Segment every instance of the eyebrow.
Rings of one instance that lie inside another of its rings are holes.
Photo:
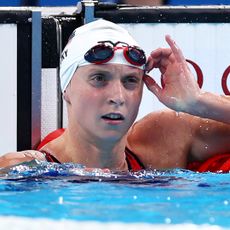
[[[105,73],[111,73],[110,69],[106,69],[102,67],[100,67],[97,65],[93,65],[89,70],[90,72],[99,71]],[[142,73],[138,72],[142,70],[138,70],[132,69],[134,70],[130,69],[132,70],[127,71],[126,70],[124,75],[128,76],[131,75],[138,76]]]
[[[96,69],[90,69],[87,75],[89,76],[87,77],[89,77],[99,74],[99,75],[102,74],[100,75],[110,76],[111,74],[112,73],[108,70],[99,69],[95,68]]]

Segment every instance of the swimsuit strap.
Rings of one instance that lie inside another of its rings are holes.
[[[40,150],[40,153],[41,151],[44,155],[45,153],[45,157],[48,162],[58,163],[61,164],[61,162],[56,158],[52,155],[46,151],[44,150]]]
[[[128,169],[130,170],[137,171],[145,169],[145,168],[143,164],[140,160],[131,150],[126,147],[125,150],[126,160],[128,165]]]
[[[137,171],[145,169],[144,165],[142,163],[137,156],[126,147],[125,151],[126,159],[128,165],[128,169],[133,171]],[[48,162],[59,163],[61,164],[61,162],[51,154],[48,152],[44,150],[41,150],[39,151],[46,155],[45,156],[45,157]]]
[[[38,150],[40,149],[45,145],[51,141],[57,138],[63,134],[65,130],[64,128],[59,128],[61,129],[58,129],[50,133],[46,136],[45,137],[40,143],[37,148]]]

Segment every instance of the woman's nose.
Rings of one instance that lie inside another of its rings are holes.
[[[115,83],[114,81],[114,83],[111,87],[109,102],[110,104],[114,104],[120,106],[124,104],[125,100],[124,93],[125,95],[124,90],[125,90],[124,87],[121,82],[117,82]]]

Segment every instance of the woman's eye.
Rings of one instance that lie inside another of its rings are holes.
[[[128,77],[124,79],[124,84],[128,87],[135,87],[140,83],[140,79],[136,77],[131,77],[133,76],[129,77]]]
[[[105,77],[102,75],[96,75],[94,78],[95,81],[105,81]]]
[[[92,76],[91,80],[90,80],[93,85],[98,86],[102,86],[106,84],[106,76],[105,76],[101,74],[97,74],[97,75]]]

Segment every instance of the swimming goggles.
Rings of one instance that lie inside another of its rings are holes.
[[[130,46],[126,43],[117,41],[119,42],[114,43],[110,41],[100,41],[98,45],[95,45],[95,46],[88,50],[84,56],[85,60],[91,63],[97,64],[101,64],[105,63],[109,61],[113,58],[114,54],[115,51],[119,49],[123,49],[123,54],[125,58],[129,63],[133,65],[140,66],[144,65],[146,62],[146,58],[145,54],[143,50],[136,46]],[[116,45],[120,44],[120,46]]]

